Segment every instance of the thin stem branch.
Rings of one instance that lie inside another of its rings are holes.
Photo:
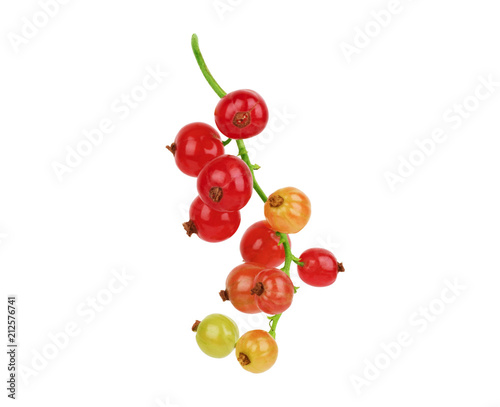
[[[285,263],[282,269],[281,270],[290,277],[290,267],[294,256],[293,255],[291,251],[290,241],[289,240],[288,235],[284,234],[285,233],[280,233],[280,234],[283,239],[283,244],[285,252]]]
[[[283,314],[277,314],[272,317],[268,317],[270,320],[270,329],[269,333],[275,340],[276,338],[276,327],[279,320],[282,315]]]
[[[239,150],[239,154],[242,160],[246,163],[250,170],[252,175],[253,181],[253,188],[257,193],[264,203],[267,201],[267,196],[262,189],[258,183],[255,177],[254,170],[254,165],[251,163],[243,140],[236,140],[237,145]]]
[[[209,84],[218,96],[222,98],[222,97],[226,96],[226,93],[220,86],[216,81],[208,69],[208,68],[200,51],[197,34],[192,34],[191,44],[194,55],[201,70],[204,76]]]

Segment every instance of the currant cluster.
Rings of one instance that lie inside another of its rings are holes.
[[[250,90],[239,90],[226,94],[208,71],[199,49],[197,35],[192,36],[193,51],[203,74],[213,89],[221,98],[215,109],[215,125],[227,139],[223,142],[217,130],[207,124],[198,122],[186,125],[178,133],[173,144],[167,147],[174,155],[178,168],[187,175],[197,177],[198,195],[190,206],[189,221],[183,224],[188,235],[196,234],[203,240],[210,242],[219,242],[229,238],[237,231],[241,221],[240,210],[247,204],[254,189],[264,203],[264,220],[256,222],[245,231],[240,242],[240,251],[244,262],[232,269],[227,277],[225,288],[219,294],[223,301],[230,301],[237,310],[250,314],[262,312],[269,315],[270,331],[258,330],[249,331],[240,337],[238,328],[233,320],[221,314],[212,314],[195,323],[191,329],[196,332],[196,341],[203,352],[214,358],[227,357],[234,349],[237,360],[245,370],[258,374],[269,369],[277,361],[278,348],[275,338],[276,325],[283,312],[289,308],[297,290],[290,278],[290,268],[292,261],[297,264],[299,277],[304,283],[318,287],[330,286],[336,279],[338,272],[345,270],[330,251],[318,248],[307,249],[299,258],[292,255],[289,234],[297,233],[305,227],[311,217],[311,205],[307,196],[297,188],[289,187],[279,189],[267,197],[255,179],[254,171],[260,168],[250,162],[243,140],[257,135],[263,131],[268,121],[268,110],[265,102],[259,94]],[[225,154],[225,146],[235,139],[238,149],[238,156]]]
[[[238,229],[241,219],[239,210],[243,208],[251,198],[253,190],[253,178],[251,170],[243,160],[233,155],[225,154],[224,145],[218,132],[208,124],[196,122],[184,126],[177,135],[173,144],[167,147],[174,155],[177,166],[184,173],[197,178],[198,197],[191,204],[189,214],[190,220],[183,225],[188,235],[196,234],[203,240],[210,242],[219,242],[230,238]],[[239,90],[229,94],[218,103],[215,113],[215,122],[220,131],[230,139],[244,139],[260,133],[264,128],[268,119],[268,109],[263,99],[255,92],[248,90]],[[243,108],[249,110],[244,112],[236,111]]]

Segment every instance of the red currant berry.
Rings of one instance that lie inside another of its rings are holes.
[[[216,107],[215,112],[215,121],[218,128],[223,134],[232,139],[245,139],[256,135],[263,131],[268,121],[269,113],[265,102],[259,94],[251,90],[238,90],[227,94],[225,97],[221,98]]]
[[[300,257],[300,262],[303,263],[303,266],[298,265],[298,274],[302,281],[309,285],[317,287],[323,287],[328,286],[334,283],[337,277],[339,271],[344,271],[342,263],[338,263],[336,258],[330,251],[319,248],[312,248],[305,251]]]
[[[253,373],[261,373],[271,368],[277,360],[278,354],[278,347],[276,342],[267,331],[259,330],[252,330],[241,336],[236,344],[235,353],[237,359],[241,366],[246,370]]]
[[[278,190],[270,195],[264,206],[264,211],[266,219],[272,228],[277,231],[288,234],[299,232],[309,221],[311,214],[311,204],[309,198],[301,191],[293,187],[286,187]]]
[[[290,278],[281,270],[274,268],[262,270],[255,278],[254,281],[254,288],[252,288],[251,293],[255,295],[255,300],[257,305],[262,312],[269,314],[278,314],[287,310],[290,306],[292,302],[294,293],[294,287]]]
[[[190,220],[183,225],[188,235],[197,234],[199,238],[208,242],[219,242],[230,238],[238,229],[241,219],[239,211],[229,212],[222,212],[216,211],[204,204],[198,196],[191,205],[189,213]]]
[[[231,155],[224,155],[214,159],[207,164],[199,174],[197,181],[198,194],[205,204],[215,210],[226,212],[230,212],[239,210],[247,204],[251,197],[253,189],[253,181],[251,172],[246,163],[239,158]]]
[[[254,280],[258,273],[262,271],[265,267],[252,263],[243,263],[232,270],[229,274],[226,280],[226,290],[221,290],[220,295],[223,301],[229,300],[235,308],[244,313],[253,314],[261,312],[255,301],[255,296],[251,294],[251,290],[254,286]]]
[[[182,128],[177,135],[173,144],[167,147],[174,155],[176,164],[182,172],[190,176],[196,177],[205,165],[206,163],[219,156],[224,154],[224,147],[217,131],[212,127],[204,123],[196,122],[187,125]]]
[[[244,261],[249,262],[254,262],[262,265],[267,268],[279,267],[285,260],[285,253],[283,245],[279,243],[280,239],[271,228],[267,221],[259,221],[250,226],[245,232],[241,240],[240,247],[240,251]]]

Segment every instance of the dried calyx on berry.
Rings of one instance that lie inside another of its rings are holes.
[[[185,229],[188,236],[191,237],[192,234],[197,234],[198,232],[196,226],[192,220],[187,221],[189,222],[184,222],[183,225],[184,229]]]
[[[254,295],[260,296],[264,293],[265,289],[264,288],[264,284],[261,282],[257,282],[254,287],[254,288],[251,289],[251,294]]]

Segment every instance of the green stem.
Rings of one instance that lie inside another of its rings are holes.
[[[256,180],[254,172],[254,165],[251,163],[243,140],[236,140],[237,145],[239,150],[239,154],[242,160],[246,163],[250,170],[252,175],[253,181],[253,188],[257,193],[264,203],[268,200],[266,195]]]
[[[276,336],[276,327],[279,320],[282,314],[277,314],[272,317],[268,317],[270,320],[270,329],[269,333],[275,340]]]
[[[280,270],[284,271],[290,278],[290,267],[294,257],[291,251],[291,248],[289,240],[288,235],[284,234],[285,233],[280,233],[282,239],[285,252],[285,262],[284,267]]]
[[[191,43],[194,54],[200,69],[209,84],[218,96],[222,98],[227,94],[220,86],[209,71],[199,48],[198,39],[197,35],[193,33]],[[239,154],[242,160],[246,163],[250,170],[253,178],[253,187],[264,203],[267,201],[267,196],[258,183],[255,177],[254,170],[255,166],[251,163],[243,140],[236,140],[237,145],[239,150]],[[287,234],[279,232],[277,234],[280,238],[280,244],[283,244],[285,255],[285,264],[281,270],[287,274],[290,278],[290,267],[293,260],[298,258],[292,255],[289,239]],[[277,324],[282,314],[277,314],[269,318],[270,320],[270,329],[269,333],[274,339]]]
[[[222,98],[227,95],[226,93],[215,80],[208,69],[205,62],[200,50],[198,42],[198,38],[196,34],[192,35],[191,43],[194,55],[201,70],[208,83],[219,97]]]

